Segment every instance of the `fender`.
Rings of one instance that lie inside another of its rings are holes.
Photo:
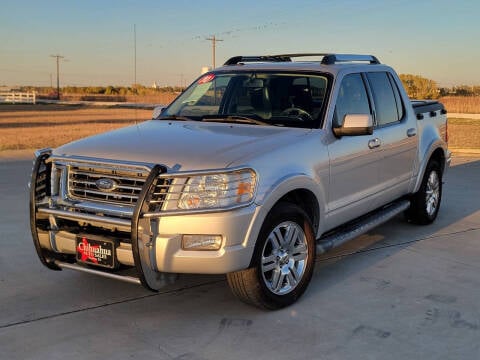
[[[253,221],[253,224],[247,241],[251,244],[255,242],[265,218],[278,201],[287,194],[296,190],[309,190],[314,196],[318,205],[319,211],[318,222],[314,225],[317,230],[316,237],[320,234],[324,224],[324,215],[326,211],[325,206],[325,190],[322,184],[315,182],[311,177],[304,173],[294,173],[283,177],[263,190],[258,192],[255,202],[259,209]]]
[[[422,137],[420,140],[419,145],[418,156],[419,160],[418,171],[416,175],[415,185],[411,193],[416,193],[419,189],[427,166],[434,152],[438,149],[442,150],[444,162],[440,164],[442,166],[442,170],[446,170],[446,162],[450,162],[450,155],[447,149],[446,143],[444,141],[441,137],[439,130],[436,126],[432,124],[428,124],[423,128]]]

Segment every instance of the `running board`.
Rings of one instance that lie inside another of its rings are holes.
[[[410,205],[410,201],[406,200],[401,200],[377,211],[360,220],[353,223],[345,228],[325,237],[320,238],[317,242],[317,254],[322,254],[327,252],[367,232],[392,218],[402,212],[408,209]]]
[[[74,264],[67,263],[59,261],[55,261],[55,264],[59,267],[63,269],[64,268],[82,272],[102,276],[108,278],[122,281],[139,285],[141,285],[140,279],[135,277],[119,275],[106,272],[88,268]]]

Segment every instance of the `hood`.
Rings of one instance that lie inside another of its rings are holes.
[[[257,154],[264,154],[283,145],[292,143],[308,133],[311,129],[290,128],[236,124],[151,120],[140,124],[93,136],[64,145],[54,150],[53,156],[78,156],[95,158],[160,164],[183,171],[223,168],[239,160],[246,161]]]

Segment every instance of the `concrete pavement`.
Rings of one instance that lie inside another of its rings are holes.
[[[480,157],[454,158],[454,165],[447,174],[442,207],[438,219],[432,226],[420,227],[406,223],[399,217],[318,259],[312,283],[298,303],[281,311],[267,312],[244,305],[232,296],[223,276],[182,276],[178,282],[158,294],[153,294],[137,286],[70,271],[55,272],[42,267],[35,254],[28,227],[27,184],[32,161],[2,161],[0,167],[0,359],[176,359],[181,360],[224,359],[475,359],[480,358],[480,187]]]

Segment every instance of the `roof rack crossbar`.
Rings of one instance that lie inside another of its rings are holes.
[[[223,64],[226,65],[235,65],[240,63],[251,62],[291,62],[291,58],[289,57],[284,56],[280,55],[266,55],[264,56],[236,56],[229,59]]]
[[[322,64],[334,64],[340,62],[368,62],[371,64],[380,64],[380,61],[375,56],[371,55],[348,54],[330,54],[325,56],[322,60]]]
[[[253,62],[291,62],[294,57],[310,57],[319,56],[323,57],[321,63],[325,65],[329,65],[341,62],[368,62],[371,64],[380,64],[380,61],[375,56],[371,55],[345,54],[319,53],[293,53],[289,54],[268,55],[262,56],[236,56],[227,60],[224,65],[235,65],[240,63]]]

